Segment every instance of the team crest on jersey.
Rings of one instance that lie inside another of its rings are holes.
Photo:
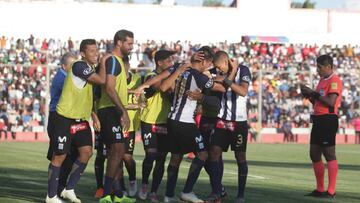
[[[92,73],[93,71],[93,70],[89,65],[89,67],[83,70],[83,73],[84,75],[88,75]]]
[[[212,79],[209,79],[205,85],[205,88],[209,88],[213,86],[214,82]]]
[[[248,76],[243,76],[242,79],[243,81],[250,82],[250,77]]]
[[[331,83],[331,89],[333,90],[337,90],[338,88],[338,86],[336,82],[332,82],[334,83]]]
[[[325,96],[325,90],[324,89],[320,89],[319,93],[321,96]]]

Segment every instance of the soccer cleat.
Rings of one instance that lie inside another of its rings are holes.
[[[135,203],[136,201],[136,199],[135,198],[131,198],[126,196],[124,196],[120,198],[116,196],[114,196],[114,200],[113,203]]]
[[[327,192],[321,192],[315,189],[316,190],[314,190],[311,192],[305,195],[306,196],[318,197],[322,197],[326,195]]]
[[[60,200],[56,194],[55,196],[51,198],[47,195],[46,198],[45,202],[48,203],[63,203],[63,202],[61,199]]]
[[[99,201],[99,203],[113,203],[112,198],[111,200],[111,195],[106,195],[108,196],[102,197]]]
[[[103,196],[103,192],[104,192],[103,188],[99,188],[96,190],[95,197],[95,198],[99,199]]]
[[[164,202],[166,203],[171,202],[182,202],[179,198],[175,196],[173,197],[169,197],[165,196],[164,198]]]
[[[238,198],[235,199],[234,203],[245,203],[245,199],[243,198],[238,197]]]
[[[154,192],[150,193],[148,198],[149,198],[152,203],[156,203],[160,202],[159,199],[158,195]]]
[[[219,195],[214,194],[210,194],[205,201],[207,203],[219,203],[223,202],[221,201],[221,197],[217,196]]]
[[[129,196],[132,197],[136,195],[137,189],[137,184],[136,180],[132,181],[129,181]]]
[[[320,197],[326,198],[335,199],[336,195],[336,193],[332,194],[329,193],[329,192],[325,192],[324,191],[323,196]]]
[[[76,195],[74,191],[74,189],[68,190],[64,189],[61,193],[61,197],[68,200],[72,203],[81,203],[81,200],[76,197]]]
[[[225,198],[227,195],[227,193],[224,186],[222,186],[221,197],[221,198]]]
[[[138,193],[139,198],[142,200],[146,200],[147,198],[147,184],[142,184],[140,191]]]
[[[180,199],[184,201],[195,203],[203,203],[204,201],[198,198],[193,192],[187,193],[185,193],[181,192],[181,194]]]

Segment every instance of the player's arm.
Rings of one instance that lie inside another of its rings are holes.
[[[105,91],[108,95],[113,103],[120,112],[122,112],[122,121],[124,130],[127,131],[130,125],[130,120],[127,111],[121,101],[115,89],[116,83],[116,76],[122,72],[120,71],[125,71],[120,67],[119,63],[113,63],[113,60],[117,60],[113,57],[109,57],[106,61],[105,63],[106,69],[106,74]]]
[[[220,100],[218,96],[208,95],[204,94],[199,90],[197,89],[193,91],[188,91],[187,93],[190,100],[195,100],[203,104],[205,104],[209,106],[220,108]]]
[[[173,73],[165,80],[162,82],[159,88],[160,91],[165,92],[169,90],[175,83],[176,79],[189,68],[190,68],[191,64],[189,63],[184,63]]]
[[[341,91],[341,81],[332,81],[330,87],[329,93],[327,95],[321,96],[320,93],[317,92],[309,88],[307,89],[306,90],[310,96],[310,101],[312,100],[315,102],[316,99],[329,107],[333,107],[335,106],[337,97],[340,95]],[[303,88],[302,91],[304,91]]]
[[[107,60],[110,55],[111,54],[106,54],[105,56],[101,58],[100,63],[99,72],[97,73],[92,74],[90,77],[88,77],[87,81],[93,84],[96,84],[101,85],[105,84],[106,76],[105,64],[106,58]]]
[[[233,91],[238,95],[245,97],[247,95],[250,81],[251,81],[251,76],[249,68],[244,66],[241,66],[240,74],[239,81],[238,83],[234,82],[228,78],[225,78],[223,82],[224,86],[226,87],[230,87],[232,91]]]
[[[145,88],[151,87],[150,86],[154,87],[158,89],[160,86],[162,81],[168,77],[169,77],[171,73],[168,71],[164,71],[158,75],[147,80],[134,91],[138,92],[142,92]]]

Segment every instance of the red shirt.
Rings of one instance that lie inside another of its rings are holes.
[[[316,92],[320,93],[321,96],[326,96],[332,93],[336,93],[338,95],[333,109],[318,100],[315,101],[314,112],[315,115],[334,114],[338,115],[338,109],[341,103],[341,99],[342,85],[341,79],[334,73],[332,75],[327,78],[321,78],[318,85],[316,89]]]

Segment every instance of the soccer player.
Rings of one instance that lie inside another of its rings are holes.
[[[170,137],[168,145],[171,153],[171,159],[167,169],[168,175],[166,191],[164,202],[170,202],[176,200],[174,192],[178,174],[179,167],[182,160],[183,154],[190,152],[195,152],[196,156],[193,160],[191,164],[185,186],[181,194],[181,199],[185,201],[194,202],[204,202],[193,193],[193,187],[208,156],[204,142],[204,139],[200,133],[195,123],[194,116],[197,104],[197,101],[191,100],[188,97],[188,91],[192,91],[198,89],[204,93],[213,89],[225,91],[222,86],[218,84],[214,84],[213,80],[202,73],[211,66],[214,54],[210,47],[204,46],[198,50],[204,52],[204,60],[199,61],[192,58],[191,64],[191,68],[183,73],[177,70],[167,79],[161,84],[160,89],[163,91],[167,91],[176,81],[172,109],[169,114],[168,125],[168,136]],[[182,67],[188,66],[186,63]]]
[[[60,62],[62,66],[58,70],[53,79],[50,91],[51,98],[50,102],[49,109],[48,125],[47,130],[49,138],[49,146],[47,156],[47,160],[51,161],[53,154],[54,146],[56,139],[54,135],[54,128],[55,124],[54,121],[54,117],[56,110],[56,106],[60,98],[62,91],[65,78],[67,74],[67,71],[71,68],[71,64],[76,60],[76,56],[73,53],[69,52],[63,55]],[[59,179],[57,195],[60,196],[60,194],[66,185],[67,178],[71,170],[71,168],[78,155],[76,147],[72,147],[71,150],[72,153],[69,153],[66,157],[61,167],[59,175]]]
[[[219,113],[220,109],[220,101],[222,93],[213,91],[211,91],[206,95],[197,90],[193,91],[189,91],[188,95],[190,99],[198,101],[199,106],[201,113],[199,122],[198,127],[201,134],[204,137],[206,149],[210,150],[210,141],[211,135],[214,131],[218,113]],[[207,73],[208,77],[213,78],[217,73],[216,68],[211,68]],[[204,166],[206,171],[210,176],[210,156]],[[221,198],[225,197],[227,194],[224,187],[222,185],[222,189]],[[221,164],[221,171],[223,171],[223,162],[221,156],[220,160]],[[212,198],[214,196],[212,191],[208,199]],[[213,105],[216,104],[218,105]]]
[[[68,153],[72,145],[75,145],[78,150],[79,155],[77,159],[74,163],[65,189],[61,193],[62,197],[76,203],[80,203],[82,201],[76,197],[74,189],[86,167],[88,161],[92,155],[92,136],[88,121],[90,117],[93,105],[93,94],[92,83],[97,84],[104,84],[105,80],[105,72],[104,67],[100,66],[99,74],[95,73],[95,66],[98,60],[98,51],[96,41],[92,39],[84,39],[80,45],[80,53],[82,57],[82,61],[77,61],[73,63],[65,79],[62,93],[59,101],[56,107],[56,111],[54,115],[54,136],[57,138],[54,146],[54,153],[49,168],[48,191],[46,199],[47,203],[54,203],[62,202],[57,196],[58,183],[60,168]]]
[[[341,101],[342,82],[338,75],[335,74],[334,69],[333,60],[331,56],[327,55],[322,55],[317,58],[317,72],[321,78],[317,86],[315,91],[304,85],[301,85],[301,91],[304,97],[309,99],[314,105],[314,113],[312,117],[313,126],[311,131],[310,148],[310,157],[312,161],[316,180],[316,184],[317,186],[315,190],[308,194],[309,196],[334,198],[336,189],[336,179],[338,171],[338,163],[336,159],[335,148],[336,134],[338,130],[338,111]],[[324,179],[325,167],[322,161],[322,156],[323,154],[327,162],[329,183],[326,192],[324,186]]]
[[[137,190],[136,175],[136,164],[133,158],[133,154],[135,145],[135,133],[139,130],[140,124],[140,104],[136,104],[136,98],[133,90],[137,88],[141,83],[141,78],[136,74],[131,72],[130,69],[129,57],[126,54],[123,58],[124,63],[127,76],[127,86],[129,94],[128,95],[128,106],[126,107],[130,120],[130,126],[128,131],[124,131],[125,147],[124,162],[128,173],[129,179],[129,196],[132,197],[136,194]],[[124,179],[121,179],[121,186],[123,191],[127,191],[126,190],[124,182]]]
[[[248,130],[247,117],[247,111],[246,107],[247,101],[247,95],[249,84],[251,80],[251,74],[249,68],[242,65],[238,65],[234,62],[230,60],[228,54],[223,51],[217,51],[214,61],[214,64],[225,76],[220,76],[215,80],[223,83],[227,91],[222,95],[221,102],[221,107],[215,127],[215,131],[211,138],[210,159],[210,177],[212,180],[212,191],[217,197],[213,198],[214,202],[218,202],[221,195],[222,164],[221,161],[222,152],[228,150],[229,144],[234,152],[238,167],[238,193],[235,202],[244,202],[244,193],[248,171],[246,159],[246,151]],[[228,67],[229,62],[231,68]]]
[[[133,33],[127,30],[119,30],[114,37],[114,49],[111,57],[108,57],[105,62],[106,72],[106,80],[105,85],[101,87],[101,96],[97,104],[98,114],[101,126],[101,135],[108,148],[107,164],[104,185],[104,193],[99,202],[102,203],[112,202],[111,194],[113,189],[115,193],[114,202],[135,202],[135,199],[129,198],[123,195],[123,191],[120,184],[119,180],[122,179],[122,167],[119,167],[123,160],[125,151],[123,131],[128,131],[130,124],[129,116],[125,107],[128,103],[128,94],[126,72],[122,57],[129,54],[133,47],[134,37]]]
[[[142,166],[142,185],[138,195],[140,199],[145,200],[147,199],[149,177],[155,161],[155,166],[153,172],[153,176],[151,190],[149,196],[150,202],[159,202],[157,191],[163,177],[164,171],[164,165],[167,153],[166,154],[167,148],[167,117],[171,107],[170,96],[167,92],[161,92],[159,89],[162,81],[160,79],[158,82],[152,85],[146,90],[147,105],[143,110],[141,116],[141,131],[145,154]],[[160,50],[155,53],[155,61],[156,67],[154,71],[148,73],[145,77],[146,81],[157,76],[163,72],[167,72],[166,74],[171,75],[167,69],[173,66],[173,60],[172,56],[176,52],[165,50]]]

